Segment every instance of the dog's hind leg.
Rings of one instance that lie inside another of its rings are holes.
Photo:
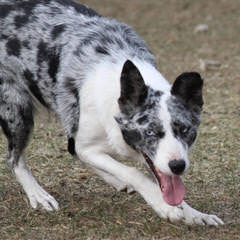
[[[33,208],[37,208],[38,204],[42,205],[43,208],[49,211],[55,210],[59,210],[58,202],[40,186],[26,165],[22,156],[18,159],[18,163],[14,168],[14,172],[16,176],[17,179],[23,187],[29,199],[30,203]]]
[[[23,153],[25,148],[26,147],[34,124],[33,119],[33,108],[30,97],[26,91],[16,86],[13,81],[5,81],[2,85],[0,89],[0,124],[8,140],[8,153],[7,162],[9,167],[11,168],[20,184],[22,185],[30,201],[31,207],[36,208],[39,202],[45,209],[49,210],[58,209],[58,204],[55,199],[46,192],[37,182],[26,165],[24,161]]]

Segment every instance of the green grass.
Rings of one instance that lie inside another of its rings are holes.
[[[50,213],[40,210],[31,210],[25,194],[5,164],[6,154],[6,140],[0,131],[0,233],[1,239],[40,239],[134,239],[195,240],[208,239],[231,240],[240,239],[240,122],[240,90],[239,77],[240,71],[239,62],[240,58],[239,41],[240,37],[239,18],[240,1],[236,0],[227,1],[221,0],[203,1],[191,0],[140,0],[136,1],[116,0],[84,0],[83,2],[94,8],[103,15],[113,17],[130,25],[147,41],[150,48],[157,58],[160,70],[171,83],[182,71],[200,71],[205,80],[204,97],[205,101],[203,119],[198,140],[190,156],[191,160],[191,168],[185,176],[184,181],[188,189],[186,201],[195,208],[204,212],[215,214],[222,218],[225,222],[225,226],[219,228],[194,226],[190,227],[180,224],[173,224],[160,219],[138,194],[131,195],[116,192],[69,155],[66,150],[66,137],[55,119],[41,118],[37,120],[32,142],[26,152],[28,162],[34,174],[44,188],[60,202],[61,211]],[[212,59],[220,62],[222,67],[212,70],[201,72],[199,59]],[[195,34],[194,30],[195,26],[202,23],[208,24],[209,28],[207,32]],[[129,161],[129,165],[134,164]]]

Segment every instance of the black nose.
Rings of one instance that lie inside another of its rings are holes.
[[[178,175],[182,174],[185,169],[185,165],[186,165],[184,160],[180,159],[181,160],[171,160],[168,165],[169,165],[169,166],[171,170],[174,174]]]

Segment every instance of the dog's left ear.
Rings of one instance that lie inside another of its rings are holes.
[[[185,72],[178,76],[173,84],[172,88],[171,89],[171,94],[176,97],[182,100],[189,108],[197,110],[201,110],[204,102],[203,101],[202,92],[203,84],[203,80],[198,72]]]
[[[121,88],[120,98],[118,100],[119,106],[122,113],[128,114],[132,111],[138,107],[142,106],[144,103],[148,93],[148,88],[145,84],[142,76],[137,67],[129,60],[128,60],[124,63],[120,78]]]

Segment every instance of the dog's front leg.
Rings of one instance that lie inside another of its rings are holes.
[[[92,168],[95,173],[101,177],[104,181],[112,186],[118,191],[125,191],[130,194],[131,193],[135,192],[135,191],[132,187],[127,185],[126,183],[121,181],[114,176],[104,171],[94,168]]]
[[[159,187],[143,174],[135,168],[127,166],[115,160],[107,154],[92,147],[84,150],[81,146],[81,151],[77,152],[80,159],[92,168],[98,169],[102,172],[105,172],[113,176],[123,182],[128,186],[132,187],[136,191],[140,193],[145,200],[157,213],[161,218],[168,219],[173,222],[184,219],[183,211],[181,209],[167,205],[163,200],[162,193]]]
[[[81,160],[92,167],[108,173],[130,186],[142,195],[142,196],[151,207],[156,211],[159,216],[172,222],[178,221],[182,221],[186,223],[186,224],[215,225],[215,226],[223,224],[223,223],[219,218],[214,215],[210,215],[204,214],[192,208],[184,202],[180,205],[175,207],[169,205],[163,200],[162,193],[158,185],[157,185],[135,168],[127,166],[115,160],[107,154],[92,147],[92,148],[85,149],[81,148],[81,152],[78,152],[78,155]]]

